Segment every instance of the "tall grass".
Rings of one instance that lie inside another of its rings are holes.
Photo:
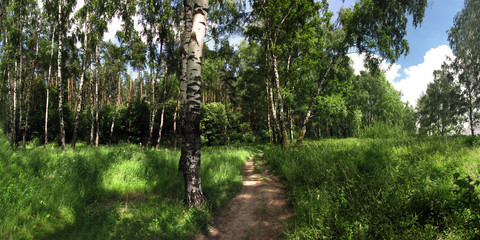
[[[80,149],[63,151],[53,148],[37,148],[12,151],[4,138],[0,136],[0,239],[181,239],[192,238],[195,234],[206,230],[212,214],[224,204],[226,200],[237,192],[241,185],[241,167],[245,161],[256,149],[227,147],[207,148],[202,153],[202,179],[204,191],[209,201],[207,206],[195,209],[187,209],[183,207],[183,177],[177,170],[179,153],[167,150],[148,150],[132,145],[121,145],[110,148],[102,147],[93,150],[85,147]]]
[[[265,150],[264,160],[286,181],[289,197],[295,208],[296,217],[288,233],[288,239],[465,239],[478,237],[478,231],[466,228],[466,223],[474,217],[471,211],[460,204],[459,198],[454,192],[456,188],[453,175],[457,172],[462,176],[473,176],[478,179],[480,149],[466,146],[462,139],[433,139],[402,138],[404,139],[360,139],[328,140],[312,142],[301,148],[296,148],[285,151],[275,147]]]

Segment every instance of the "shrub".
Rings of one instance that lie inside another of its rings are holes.
[[[228,139],[226,134],[228,123],[225,107],[222,103],[210,103],[202,105],[201,114],[202,112],[201,128],[204,139],[206,145],[222,145],[227,143]]]

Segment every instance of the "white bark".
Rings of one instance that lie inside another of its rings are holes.
[[[56,27],[56,25],[53,29],[51,41],[51,46],[50,59],[48,71],[48,76],[46,80],[46,95],[47,93],[46,100],[45,119],[45,125],[44,123],[45,129],[44,127],[45,137],[44,144],[46,145],[48,142],[48,119],[49,99],[49,84],[48,84],[51,77],[52,62],[54,50],[54,39]]]
[[[79,124],[79,117],[81,110],[83,97],[82,99],[83,88],[84,78],[86,70],[86,64],[88,52],[88,48],[87,43],[89,30],[88,27],[89,21],[89,17],[90,11],[89,13],[88,4],[89,4],[87,1],[87,12],[86,19],[84,23],[84,27],[85,31],[84,36],[84,50],[82,58],[82,66],[79,84],[77,95],[77,104],[75,113],[74,126],[74,131],[72,140],[71,144],[71,148],[74,149],[76,144],[77,137]]]
[[[201,187],[201,176],[200,172],[201,158],[200,123],[201,116],[200,112],[201,106],[201,68],[202,64],[201,60],[206,28],[206,23],[208,11],[208,0],[200,0],[195,2],[192,29],[189,41],[187,55],[187,65],[186,100],[184,118],[182,151],[181,158],[185,164],[183,167],[183,172],[185,187],[185,196],[184,203],[188,206],[194,206],[203,204],[206,200]]]
[[[62,4],[63,4],[62,0],[60,0],[58,6],[58,26],[59,24],[58,39],[59,43],[58,44],[58,58],[57,63],[58,85],[58,94],[59,102],[58,100],[59,121],[60,127],[59,140],[63,150],[65,150],[66,146],[65,145],[65,131],[63,115],[63,94],[62,71],[61,67],[62,61],[62,49],[63,45],[62,40],[62,34],[63,29],[61,28],[62,24]]]

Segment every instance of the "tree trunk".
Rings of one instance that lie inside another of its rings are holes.
[[[143,86],[142,82],[143,82],[141,79],[141,71],[143,70],[139,69],[138,70],[138,77],[137,75],[139,86],[139,100],[142,100],[143,96],[143,90],[142,86]]]
[[[58,26],[59,24],[58,33],[58,59],[57,63],[58,85],[58,99],[59,123],[60,128],[59,139],[62,149],[64,151],[66,147],[65,142],[65,129],[63,115],[63,94],[62,71],[61,67],[62,61],[62,42],[63,38],[62,33],[63,35],[62,20],[62,7],[63,3],[62,0],[60,0],[58,6]]]
[[[187,72],[188,71],[187,66],[188,61],[187,57],[190,55],[189,48],[189,43],[191,38],[193,19],[193,0],[184,0],[184,24],[185,24],[183,33],[181,37],[182,46],[181,53],[181,57],[182,61],[181,63],[180,84],[179,88],[180,94],[180,102],[181,106],[180,111],[180,130],[182,137],[182,142],[185,138],[184,127],[185,123],[184,123],[186,111],[185,113],[187,98],[187,83],[188,79]],[[179,161],[178,171],[184,171],[185,165],[186,164],[185,159],[181,157]]]
[[[90,67],[90,78],[89,82],[90,102],[90,121],[91,119],[90,126],[90,147],[93,147],[94,143],[94,137],[95,121],[94,117],[95,111],[94,95],[93,90],[93,86],[92,82],[94,78],[93,77],[93,58],[92,56]]]
[[[178,111],[180,104],[180,91],[179,94],[177,97],[177,101],[174,112],[173,119],[173,133],[174,137],[173,144],[173,150],[176,151],[177,147],[178,140],[177,131],[177,125]]]
[[[34,88],[34,83],[37,76],[36,66],[36,62],[35,62],[38,57],[39,46],[38,39],[38,34],[36,37],[36,45],[35,56],[33,60],[32,61],[32,70],[34,73],[32,76],[31,80],[31,84],[30,88],[27,88],[27,110],[25,116],[25,123],[23,135],[23,147],[26,148],[26,140],[28,128],[29,124],[28,125],[29,119],[30,108],[31,102],[31,95]]]
[[[54,50],[54,39],[56,27],[54,27],[53,30],[52,34],[51,47],[50,58],[48,72],[48,76],[46,80],[46,95],[47,93],[46,100],[45,119],[45,125],[44,123],[45,129],[44,128],[45,137],[44,144],[46,145],[48,142],[48,123],[49,95],[49,88],[48,83],[51,77],[52,62],[53,58]]]
[[[297,147],[301,146],[303,140],[306,132],[306,127],[309,121],[313,107],[317,98],[320,94],[323,86],[323,84],[326,79],[327,78],[330,71],[334,65],[339,56],[337,56],[332,62],[327,69],[325,73],[318,84],[317,89],[317,90],[314,96],[311,100],[304,119],[301,126],[301,130],[298,139],[297,137],[296,145]]]
[[[165,65],[164,78],[163,76],[164,84],[163,94],[162,105],[162,110],[160,118],[160,122],[159,131],[156,148],[158,150],[160,145],[162,134],[162,132],[164,121],[165,105],[167,93],[167,88],[166,90],[167,84],[167,79],[168,67],[169,66]]]
[[[154,70],[152,68],[151,72],[152,82],[151,80],[152,89],[152,93],[151,99],[152,97],[151,104],[152,108],[150,116],[149,131],[148,139],[147,142],[146,147],[149,148],[150,148],[152,142],[154,123],[156,115],[156,103],[155,94],[156,82]]]
[[[20,36],[19,56],[20,55],[19,59],[18,72],[18,79],[19,89],[20,87],[18,94],[19,95],[18,102],[19,112],[18,110],[19,116],[19,123],[18,127],[20,132],[19,131],[19,135],[21,131],[23,137],[24,126],[22,122],[23,118],[23,99],[24,85],[22,72],[23,68],[23,60],[22,62],[23,56],[23,46],[22,41]],[[25,147],[25,143],[22,141],[23,146]]]
[[[128,107],[130,107],[132,96],[132,84],[133,84],[132,82],[133,68],[132,64],[133,60],[132,52],[130,49],[130,62],[129,66],[130,70],[129,81],[129,96]]]
[[[293,115],[291,107],[289,107],[287,115],[288,115],[289,122],[290,138],[290,144],[293,144],[294,142],[294,132],[293,119]]]
[[[114,101],[114,113],[112,119],[111,127],[110,129],[110,133],[109,146],[110,148],[113,141],[113,134],[115,123],[117,113],[118,101]],[[117,81],[120,81],[120,73],[116,74],[118,75]],[[117,91],[119,90],[118,88]]]
[[[98,46],[96,46],[95,51],[95,60],[96,64],[95,71],[95,101],[94,105],[95,111],[95,122],[96,126],[95,135],[95,147],[98,147],[99,141],[99,108],[98,110],[99,102],[99,82],[98,69],[100,65],[99,64],[98,50]]]
[[[79,85],[76,100],[76,108],[74,122],[74,130],[71,145],[71,149],[75,149],[76,142],[77,138],[79,123],[79,118],[81,111],[83,97],[82,99],[83,88],[84,78],[86,70],[86,64],[88,52],[87,39],[88,41],[88,32],[89,16],[88,1],[86,2],[87,6],[87,12],[86,19],[84,23],[85,32],[84,37],[84,50],[82,58],[82,66]]]
[[[182,145],[181,158],[185,164],[183,167],[183,172],[185,188],[185,195],[184,202],[186,206],[197,206],[203,204],[206,200],[201,187],[201,175],[200,171],[201,161],[201,142],[200,138],[201,102],[201,68],[202,64],[201,60],[205,34],[208,9],[208,0],[199,0],[195,2],[191,36],[188,40],[187,63],[186,67],[188,76],[186,84],[186,96],[183,132],[183,141]],[[191,6],[185,6],[186,9],[191,9]]]
[[[283,111],[284,111],[284,107],[283,98],[281,94],[281,89],[279,75],[277,66],[277,62],[276,55],[272,54],[273,65],[274,75],[275,84],[277,96],[277,100],[279,105],[279,116],[280,134],[283,148],[288,148],[289,143],[288,142],[288,138],[286,128]]]

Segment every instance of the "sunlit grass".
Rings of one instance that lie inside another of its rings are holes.
[[[68,149],[63,151],[52,145],[45,148],[32,143],[25,149],[11,150],[8,142],[4,137],[0,137],[0,239],[187,239],[207,229],[212,213],[216,211],[241,188],[241,168],[248,157],[258,150],[254,148],[226,147],[204,148],[202,152],[202,178],[203,188],[208,200],[207,205],[197,209],[186,209],[183,205],[183,178],[181,173],[177,171],[179,151],[145,149],[134,145],[123,144],[109,148],[103,146],[97,149],[90,149],[86,143],[77,144],[77,150]]]
[[[296,218],[288,234],[288,239],[457,239],[463,239],[479,236],[464,227],[467,221],[472,217],[459,202],[455,190],[453,174],[457,172],[462,176],[471,176],[478,180],[479,174],[480,149],[465,144],[462,138],[453,139],[417,138],[406,138],[402,139],[360,139],[326,140],[315,142],[310,142],[301,148],[294,148],[284,151],[276,147],[265,150],[264,160],[286,181],[289,197],[296,210]]]

